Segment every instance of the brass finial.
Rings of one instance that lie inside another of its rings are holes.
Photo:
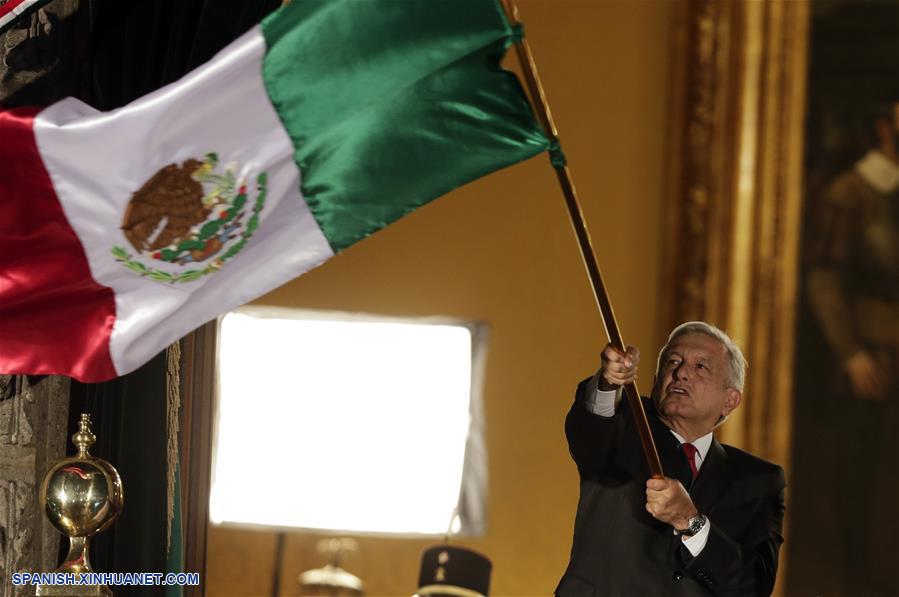
[[[81,413],[79,423],[79,430],[72,437],[72,441],[78,451],[77,458],[85,458],[90,456],[88,449],[95,444],[96,438],[90,428],[91,421],[88,413]]]
[[[80,414],[79,429],[71,438],[77,449],[77,455],[57,461],[44,476],[40,492],[40,502],[49,521],[55,528],[69,538],[69,551],[64,561],[54,572],[66,573],[78,575],[93,572],[90,561],[90,541],[93,536],[109,527],[122,510],[124,499],[121,479],[115,468],[105,460],[90,455],[88,450],[97,441],[90,428],[91,421],[89,414]],[[38,596],[112,596],[109,586],[88,584],[74,586],[41,584],[36,587],[34,594]]]

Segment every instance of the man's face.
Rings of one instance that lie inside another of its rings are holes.
[[[721,417],[725,416],[738,406],[741,398],[741,391],[728,387],[729,367],[726,348],[721,342],[706,334],[690,332],[679,336],[668,348],[661,361],[653,395],[658,412],[665,418],[676,420],[693,427],[711,431]]]

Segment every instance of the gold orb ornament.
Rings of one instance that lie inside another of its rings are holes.
[[[82,414],[79,423],[79,430],[73,435],[72,440],[77,449],[77,455],[59,461],[52,466],[46,475],[41,486],[40,499],[46,515],[53,526],[69,538],[70,545],[68,554],[63,562],[54,572],[81,574],[93,571],[90,562],[89,545],[90,537],[110,527],[123,508],[124,497],[121,479],[116,469],[105,460],[91,456],[88,449],[97,441],[90,428],[90,415]],[[84,587],[84,592],[72,593],[73,587],[67,587],[68,594],[112,595],[107,587],[99,586]],[[40,585],[36,595],[59,595],[57,587]]]

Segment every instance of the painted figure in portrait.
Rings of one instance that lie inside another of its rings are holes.
[[[800,308],[797,351],[793,503],[791,562],[789,594],[803,593],[874,596],[899,594],[899,380],[899,1],[873,3],[840,1],[812,3],[806,147],[806,185]]]

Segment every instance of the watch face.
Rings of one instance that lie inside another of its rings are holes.
[[[705,520],[704,516],[701,514],[691,519],[690,519],[688,527],[685,533],[692,536],[699,532],[702,528],[704,526]]]

